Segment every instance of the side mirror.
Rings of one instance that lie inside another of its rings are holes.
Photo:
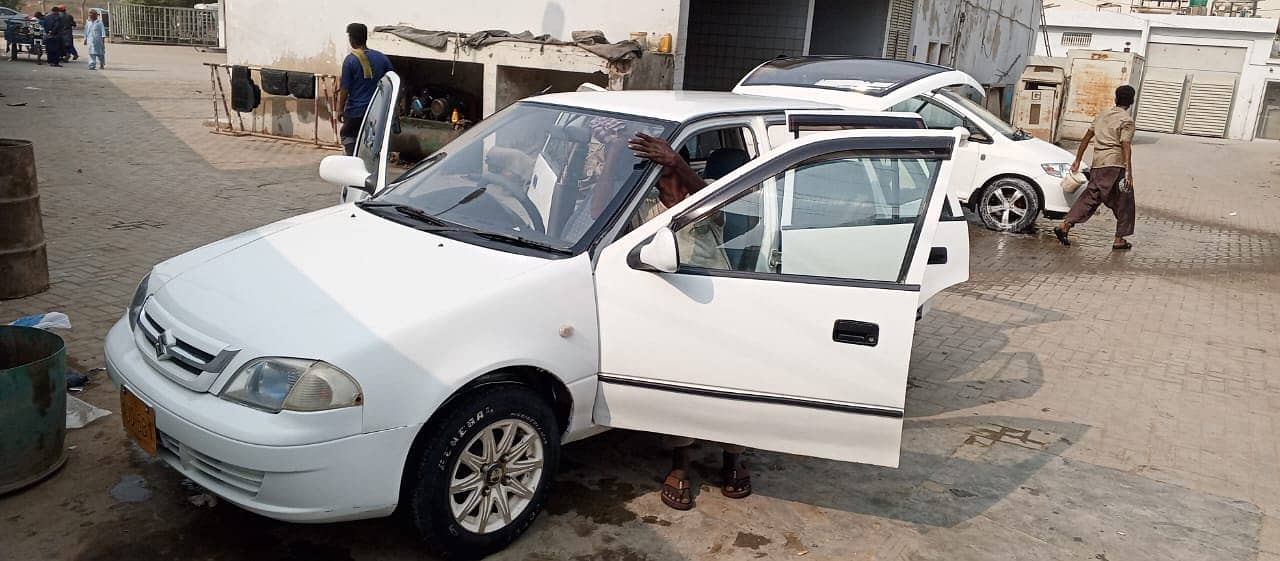
[[[951,129],[955,132],[958,132],[960,135],[960,145],[967,144],[970,140],[972,136],[971,131],[967,128],[962,126],[958,126]]]
[[[364,161],[358,157],[341,155],[332,155],[324,158],[321,162],[319,168],[319,175],[325,181],[331,184],[342,187],[352,187],[372,194],[375,188],[376,176],[366,169]]]
[[[628,256],[628,264],[634,269],[655,272],[661,272],[674,273],[678,267],[678,253],[675,235],[669,227],[664,227],[655,233],[654,236],[632,250]]]

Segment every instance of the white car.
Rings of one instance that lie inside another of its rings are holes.
[[[1063,218],[1078,195],[1064,193],[1059,185],[1075,155],[1007,124],[979,103],[986,96],[981,85],[966,73],[941,66],[898,60],[842,57],[795,57],[776,59],[762,64],[742,79],[733,91],[737,93],[809,100],[859,110],[913,112],[922,116],[928,128],[947,130],[964,126],[972,136],[956,151],[951,186],[952,193],[981,219],[984,225],[993,230],[1021,232],[1030,229],[1041,212],[1049,218]]]
[[[141,281],[125,315],[110,331],[104,344],[108,371],[121,390],[122,421],[139,446],[223,498],[250,511],[289,522],[326,522],[384,516],[401,506],[432,551],[445,557],[478,557],[499,550],[525,531],[548,499],[561,445],[614,427],[737,443],[755,448],[894,467],[898,463],[908,365],[917,310],[929,296],[968,277],[967,227],[945,196],[960,132],[892,129],[831,130],[771,143],[770,127],[830,105],[733,93],[607,92],[554,94],[519,102],[485,120],[394,181],[388,179],[386,149],[399,78],[391,72],[380,83],[360,133],[357,156],[328,156],[320,175],[336,185],[357,185],[371,197],[264,226],[163,261]],[[625,142],[639,131],[671,140],[712,183],[667,210],[656,197],[657,165],[635,157]]]

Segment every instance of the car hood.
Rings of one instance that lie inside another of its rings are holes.
[[[1032,138],[1019,141],[1010,142],[1017,154],[1019,159],[1028,160],[1031,165],[1037,166],[1043,163],[1071,163],[1074,159],[1074,154],[1058,146],[1038,138]]]
[[[199,249],[159,265],[153,275],[159,286],[152,299],[166,313],[203,337],[257,354],[323,358],[388,339],[403,329],[474,303],[515,277],[547,264],[547,260],[471,245],[404,226],[347,204],[262,228]]]

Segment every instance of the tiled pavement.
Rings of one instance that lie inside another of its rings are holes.
[[[616,432],[570,446],[550,510],[503,559],[640,559],[796,557],[815,559],[1280,559],[1280,381],[1280,257],[1280,150],[1276,144],[1140,135],[1136,153],[1140,219],[1133,253],[1111,253],[1107,211],[1079,229],[1076,246],[1061,249],[1047,232],[1014,237],[972,229],[972,281],[943,295],[917,329],[901,467],[895,470],[752,452],[757,495],[742,502],[727,501],[705,486],[696,510],[679,514],[661,507],[654,490],[665,459],[649,436]],[[154,262],[232,233],[334,202],[336,193],[315,178],[315,165],[326,152],[301,145],[212,135],[199,124],[211,112],[203,61],[216,58],[186,49],[112,45],[113,69],[102,73],[0,62],[0,136],[35,140],[53,284],[46,294],[0,304],[0,319],[49,310],[67,311],[76,327],[67,335],[72,357],[86,369],[101,365],[101,341],[143,273]],[[114,416],[71,434],[72,460],[58,477],[20,495],[0,498],[0,557],[20,559],[251,559],[255,558],[402,559],[422,557],[400,527],[386,520],[312,527],[274,523],[224,505],[209,510],[189,507],[173,473],[130,453]],[[118,503],[106,493],[126,472],[145,475],[156,496],[143,503]],[[109,384],[96,381],[84,398],[116,410]],[[715,449],[706,449],[696,467],[707,474]]]

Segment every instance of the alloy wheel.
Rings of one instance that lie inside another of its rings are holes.
[[[991,222],[1002,230],[1010,230],[1026,216],[1028,209],[1028,202],[1022,191],[1013,185],[998,185],[989,191],[985,201],[983,202],[984,210],[991,218]]]
[[[491,533],[510,525],[530,504],[542,478],[545,455],[541,439],[532,425],[520,419],[505,419],[489,424],[467,444],[453,466],[448,493],[451,511],[455,519],[464,529],[479,534]]]

